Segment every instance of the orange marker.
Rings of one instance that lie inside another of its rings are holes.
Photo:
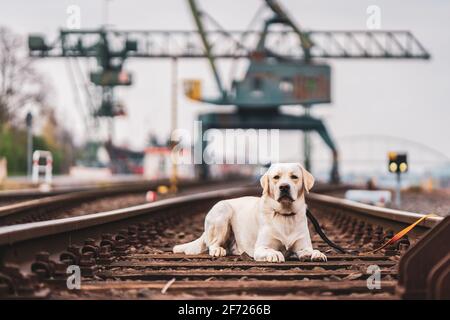
[[[430,214],[428,214],[422,217],[415,222],[409,226],[405,228],[396,234],[388,241],[380,247],[370,252],[370,253],[374,253],[384,248],[389,245],[394,243],[400,239],[410,231],[418,224],[422,221],[429,217],[435,215],[432,213]]]

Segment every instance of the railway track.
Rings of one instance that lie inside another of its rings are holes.
[[[256,262],[246,255],[215,258],[205,255],[187,256],[170,253],[174,244],[192,240],[202,232],[204,215],[215,202],[231,197],[260,194],[259,187],[245,187],[212,191],[176,197],[129,208],[76,217],[4,227],[0,229],[0,243],[2,264],[0,280],[0,296],[7,298],[96,299],[126,298],[137,299],[186,299],[237,298],[248,299],[263,298],[286,299],[394,299],[434,295],[442,298],[448,293],[445,281],[423,282],[423,275],[417,275],[417,257],[426,257],[429,268],[436,267],[449,251],[449,218],[434,217],[420,223],[409,236],[375,254],[364,253],[381,244],[395,232],[415,221],[421,215],[364,205],[324,195],[311,194],[307,201],[329,237],[352,252],[345,254],[337,254],[312,232],[314,246],[327,253],[328,262],[302,262],[290,257],[285,263]],[[68,290],[67,284],[69,265],[81,267],[81,289]],[[426,248],[437,241],[442,244],[432,252]],[[420,272],[428,276],[427,269],[422,261]],[[446,268],[441,267],[433,276],[437,278]]]
[[[141,186],[149,182],[141,179],[140,181],[100,183],[95,184],[71,186],[59,186],[48,189],[42,188],[33,188],[10,190],[0,190],[0,206],[5,206],[20,202],[39,199],[48,197],[77,192],[97,190],[101,189],[118,188],[126,186]]]
[[[103,186],[84,188],[70,188],[54,190],[53,195],[42,196],[46,193],[32,191],[20,192],[11,192],[11,198],[7,198],[8,192],[3,194],[5,199],[19,199],[23,196],[34,197],[29,200],[11,203],[6,205],[0,206],[0,226],[49,220],[98,212],[146,203],[145,194],[148,190],[155,190],[160,185],[165,185],[169,184],[169,180],[160,180],[158,181],[142,181],[130,183],[119,183]],[[208,186],[215,188],[235,185],[237,183],[249,182],[251,180],[241,177],[236,177],[225,182],[222,180],[213,180],[201,183],[193,180],[180,181],[179,187],[181,194],[188,192],[197,192],[202,188],[208,188]]]

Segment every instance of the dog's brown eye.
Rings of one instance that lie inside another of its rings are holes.
[[[298,176],[295,175],[291,175],[291,179],[298,179]]]
[[[277,180],[281,177],[278,175],[277,175],[272,178],[276,180]]]

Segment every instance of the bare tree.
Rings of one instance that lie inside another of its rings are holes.
[[[18,121],[17,117],[25,106],[33,104],[44,108],[46,100],[47,86],[41,77],[31,65],[32,60],[27,55],[22,38],[4,27],[0,27],[0,126],[5,123]]]

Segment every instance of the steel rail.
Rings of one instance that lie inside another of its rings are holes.
[[[423,216],[423,214],[399,210],[381,207],[365,204],[350,200],[338,198],[321,194],[312,193],[307,196],[308,203],[312,204],[323,205],[334,208],[352,212],[361,215],[361,219],[365,216],[384,220],[391,221],[405,225],[409,225],[413,223]],[[428,229],[434,227],[443,220],[443,217],[436,216],[426,219],[418,224],[419,227],[423,227]]]
[[[54,205],[59,205],[81,200],[90,200],[99,197],[112,195],[124,192],[133,192],[151,188],[155,186],[155,183],[147,183],[149,182],[136,185],[129,185],[91,189],[82,191],[70,192],[53,196],[47,196],[42,198],[25,201],[7,205],[0,207],[0,217],[4,217],[31,209],[48,207]]]
[[[179,207],[189,206],[203,202],[207,200],[211,201],[229,198],[246,194],[253,194],[257,192],[258,187],[240,187],[181,196],[126,208],[74,217],[38,222],[7,226],[0,228],[0,246],[5,245],[11,245],[21,241],[34,239],[49,236],[56,234],[88,228],[126,219],[145,214],[149,214],[171,208],[171,209]]]
[[[75,186],[61,186],[53,187],[47,191],[43,191],[38,188],[13,189],[11,190],[0,190],[0,206],[1,202],[11,200],[23,200],[31,198],[39,198],[75,192],[94,190],[101,188],[118,187],[124,185],[130,185],[146,183],[150,181],[142,180],[135,180],[137,181],[121,182],[104,182],[92,184],[83,184]]]
[[[21,214],[24,215],[33,210],[40,210],[44,209],[49,210],[56,207],[60,207],[83,201],[89,201],[101,198],[119,195],[123,193],[129,194],[134,193],[147,191],[156,188],[158,185],[170,183],[167,179],[154,181],[144,181],[129,183],[124,183],[108,186],[102,186],[81,191],[69,192],[53,196],[48,196],[1,206],[0,207],[0,219],[17,215]],[[210,180],[206,182],[201,182],[194,180],[182,180],[180,183],[180,187],[192,187],[199,186],[206,183],[219,183],[224,181],[218,180]]]

